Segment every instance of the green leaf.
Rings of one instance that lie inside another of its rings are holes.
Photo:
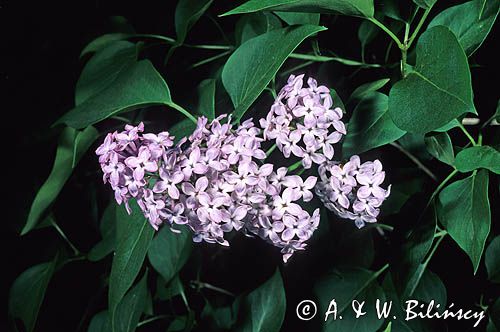
[[[56,124],[64,123],[75,128],[82,128],[98,122],[110,117],[118,113],[153,105],[172,105],[169,88],[163,79],[153,66],[149,60],[142,60],[122,70],[108,86],[79,105],[67,113],[56,122]]]
[[[460,124],[459,120],[455,119],[453,119],[453,120],[443,126],[440,127],[434,130],[434,131],[439,132],[445,132],[449,131],[449,130],[460,126]]]
[[[421,301],[419,302],[429,303],[433,301],[440,304],[441,308],[445,308],[447,301],[447,293],[446,288],[439,276],[434,273],[428,269],[426,269],[421,278],[411,298],[414,299]],[[442,311],[442,309],[437,311]]]
[[[101,241],[96,244],[88,253],[87,258],[91,261],[98,261],[102,259],[114,251],[116,243],[116,205],[113,201],[105,210],[101,219],[100,224]]]
[[[198,91],[199,97],[198,106],[197,111],[198,109],[199,114],[203,115],[207,117],[209,121],[213,120],[215,117],[215,99],[216,79],[206,79],[201,82],[198,87]]]
[[[109,332],[111,329],[109,319],[108,311],[106,310],[107,311],[102,311],[93,316],[93,317],[89,325],[88,332]]]
[[[425,136],[426,135],[422,134],[407,133],[399,139],[398,142],[403,148],[421,160],[428,160],[432,159],[432,155],[428,153],[425,143]]]
[[[486,250],[485,255],[485,263],[488,274],[489,280],[496,283],[500,283],[500,258],[499,260],[500,254],[500,236],[496,236],[491,242]]]
[[[388,113],[388,97],[382,93],[374,92],[371,96],[364,99],[357,105],[348,124],[347,131],[343,145],[343,153],[346,157],[354,154],[358,154],[372,149],[395,141],[406,133],[394,125]]]
[[[157,280],[156,297],[163,301],[168,300],[178,295],[182,295],[184,292],[184,287],[180,279],[178,273],[167,283],[160,275]]]
[[[373,0],[250,0],[232,10],[221,15],[222,16],[250,13],[263,10],[278,11],[304,12],[315,13],[336,14],[340,14],[352,16],[368,17],[372,17],[374,13],[374,7]]]
[[[148,288],[147,287],[147,272],[138,283],[138,284],[131,289],[119,304],[116,310],[114,317],[113,332],[131,332],[135,331],[138,323],[147,303]]]
[[[428,152],[433,156],[440,161],[449,165],[453,165],[455,161],[454,151],[451,140],[448,134],[446,132],[442,133],[438,133],[425,137],[425,142]]]
[[[235,30],[235,34],[236,44],[240,45],[248,40],[272,30],[282,28],[282,25],[280,21],[276,16],[271,13],[267,12],[256,12],[241,17],[236,24]]]
[[[276,15],[289,25],[304,25],[308,24],[313,25],[319,25],[320,14],[316,13],[311,13],[289,12],[281,12],[277,11],[279,12],[275,12]]]
[[[121,71],[135,63],[137,58],[137,50],[135,44],[125,41],[116,41],[110,43],[91,58],[85,66],[76,85],[75,94],[75,102],[76,106],[81,105],[84,101],[101,91],[108,86],[114,81]]]
[[[381,207],[381,213],[383,216],[390,215],[398,213],[410,197],[421,191],[424,183],[423,178],[419,177],[412,177],[404,180],[393,183],[391,187],[391,192],[390,196],[386,199]]]
[[[327,28],[317,26],[306,25],[302,26],[294,26],[270,31],[264,34],[251,39],[242,44],[230,57],[223,68],[222,77],[222,81],[225,88],[229,94],[235,108],[234,115],[235,120],[239,120],[272,79],[286,59],[293,51],[304,39],[313,34],[326,29]]]
[[[111,34],[106,34],[98,37],[89,43],[82,51],[80,55],[80,59],[84,56],[89,53],[94,53],[99,51],[106,47],[111,43],[117,41],[124,40],[131,36],[127,33],[109,33]]]
[[[497,174],[500,174],[500,152],[497,150],[489,146],[476,146],[474,147],[466,148],[458,153],[456,157],[455,165],[457,169],[461,172],[469,172],[476,169],[483,168],[488,169],[488,170]]]
[[[214,0],[180,0],[177,5],[175,13],[175,26],[177,37],[177,42],[181,44],[185,41],[186,36],[189,31],[209,7]]]
[[[381,13],[385,16],[397,21],[401,22],[405,23],[407,20],[402,16],[401,11],[400,7],[407,6],[407,1],[403,2],[399,0],[383,0],[381,5],[380,8]]]
[[[346,108],[342,100],[335,89],[331,88],[329,88],[333,103],[332,108],[340,107],[339,108],[345,113]]]
[[[391,79],[381,79],[379,80],[363,84],[354,90],[351,95],[348,101],[349,102],[353,100],[361,100],[371,95],[386,85],[390,80]]]
[[[375,280],[376,274],[369,270],[358,268],[340,268],[334,270],[320,279],[314,286],[313,291],[318,300],[318,312],[322,315],[321,319],[322,327],[321,331],[340,331],[373,332],[378,330],[384,322],[376,317],[375,306],[376,299],[385,300],[385,295],[381,288]],[[370,306],[365,305],[362,310],[367,312],[361,319],[356,319],[351,304],[353,300],[364,301]],[[332,299],[335,299],[337,306],[337,318],[335,321],[333,314],[329,315],[328,319],[325,323],[325,314],[328,310]]]
[[[447,330],[444,321],[421,319],[405,320],[406,314],[406,303],[407,297],[403,298],[400,297],[392,281],[391,274],[387,274],[383,282],[383,288],[387,297],[387,301],[392,301],[391,315],[393,315],[398,318],[392,321],[392,332],[439,332]],[[438,292],[435,298],[436,302],[441,304],[442,309],[446,303],[446,297],[443,302],[438,302],[443,299],[443,295],[446,296],[446,288],[439,286],[443,283],[438,279],[436,275],[429,271],[426,270],[417,291],[425,290],[426,287]],[[416,299],[428,301],[428,292],[418,293],[415,290],[415,294],[409,299]],[[433,281],[439,283],[435,285],[428,284]]]
[[[163,227],[158,233],[151,243],[148,253],[148,258],[151,264],[167,283],[177,274],[184,265],[189,257],[192,247],[192,242],[190,233],[187,228],[183,227],[180,234],[172,232],[172,230],[168,227]]]
[[[217,331],[221,330],[226,331],[231,331],[233,326],[237,320],[237,316],[240,302],[240,298],[237,298],[231,306],[214,307],[207,301],[201,315],[203,319],[208,320],[210,328],[210,330]]]
[[[385,332],[391,332],[392,328],[392,322],[389,322],[389,323],[384,331]]]
[[[194,123],[189,119],[184,119],[172,126],[169,130],[170,135],[176,136],[175,137],[174,141],[177,143],[179,140],[192,134],[192,133],[196,127],[196,124]]]
[[[414,3],[418,6],[424,9],[427,9],[431,7],[435,4],[437,0],[413,0]]]
[[[497,298],[497,299],[490,307],[488,311],[489,311],[490,318],[493,324],[496,328],[498,330],[500,330],[500,298]]]
[[[77,132],[73,146],[73,151],[72,168],[75,168],[78,163],[80,159],[95,141],[99,136],[99,132],[93,126],[89,126],[83,130]]]
[[[429,23],[428,28],[440,25],[448,27],[454,33],[468,56],[472,55],[481,45],[484,41],[492,28],[500,10],[500,2],[497,0],[474,0],[451,7],[441,12]]]
[[[279,270],[276,270],[273,276],[258,288],[253,291],[242,300],[242,312],[246,314],[237,331],[246,332],[279,332],[284,319],[286,308],[286,301],[283,283]]]
[[[424,133],[434,130],[445,125],[455,118],[464,113],[470,112],[476,114],[472,98],[471,78],[467,58],[453,33],[445,27],[438,26],[424,32],[418,41],[416,49],[417,58],[415,67],[404,79],[398,82],[392,87],[389,97],[389,112],[395,124],[400,128],[409,132]]]
[[[154,230],[146,220],[137,204],[132,204],[132,212],[129,216],[123,206],[116,206],[117,230],[117,245],[111,268],[108,297],[109,309],[112,317],[114,316],[117,306],[127,291],[133,283],[141,268],[150,244],[154,234]]]
[[[72,173],[74,165],[76,165],[83,155],[93,142],[97,136],[97,132],[95,128],[91,127],[86,128],[82,133],[72,128],[65,127],[60,135],[54,163],[50,175],[41,187],[36,195],[34,200],[31,206],[27,221],[20,234],[23,235],[34,229],[47,209],[55,200]],[[77,141],[75,139],[80,136]]]
[[[170,324],[167,330],[167,332],[188,332],[192,330],[195,322],[195,319],[194,312],[191,311],[190,310],[186,316],[176,316],[172,322]]]
[[[488,196],[488,174],[486,170],[481,170],[464,179],[454,182],[443,189],[439,195],[438,213],[439,219],[448,232],[455,241],[469,256],[473,264],[475,274],[477,271],[484,248],[486,239],[490,230],[491,217]]]
[[[359,27],[357,36],[361,44],[363,57],[364,59],[364,50],[367,44],[371,42],[377,35],[379,33],[380,29],[371,22],[369,21],[362,21]]]
[[[417,225],[402,237],[400,248],[396,254],[394,260],[392,272],[394,283],[399,293],[404,298],[408,298],[413,295],[426,269],[424,264],[424,260],[432,245],[436,228],[436,215],[434,206],[431,206]]]
[[[53,261],[39,264],[31,267],[26,270],[18,276],[11,287],[9,295],[9,313],[12,317],[21,319],[23,321],[26,331],[30,332],[34,329],[40,307],[43,301],[48,284],[54,272],[58,258],[56,257]]]

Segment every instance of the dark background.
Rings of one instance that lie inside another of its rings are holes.
[[[4,192],[11,201],[4,207],[5,239],[2,297],[7,305],[8,290],[16,276],[32,265],[51,259],[57,247],[64,244],[52,228],[33,231],[21,238],[18,233],[25,221],[34,195],[49,173],[53,162],[59,128],[49,128],[55,120],[73,107],[74,87],[84,63],[78,56],[85,45],[97,36],[124,28],[113,16],[124,16],[138,33],[153,33],[176,37],[173,22],[176,1],[144,1],[128,4],[121,1],[69,1],[60,3],[11,1],[1,1],[2,46],[1,79],[5,83],[2,94],[4,120],[3,127],[8,129],[3,143],[10,150],[4,158]],[[85,332],[90,317],[106,306],[106,290],[102,289],[102,274],[110,269],[110,257],[98,263],[82,262],[71,263],[55,275],[49,286],[38,318],[37,331],[75,331],[80,322]],[[86,253],[98,240],[97,219],[107,199],[108,188],[96,181],[96,185],[86,180],[99,178],[95,170],[97,161],[90,152],[82,161],[55,203],[57,221],[80,250]],[[225,250],[213,264],[204,266],[206,279],[238,293],[250,290],[272,274],[280,258],[278,252],[257,240],[240,239],[230,252]],[[447,287],[449,302],[454,302],[456,307],[472,308],[478,301],[480,293],[491,299],[500,294],[485,282],[486,273],[482,264],[474,279],[469,259],[448,237],[430,263],[430,269],[439,275]],[[492,32],[478,52],[470,60],[476,65],[472,70],[476,107],[484,120],[494,112],[498,98],[498,54],[495,49],[498,39]],[[168,82],[176,101],[183,106],[191,103],[199,82],[213,73],[208,65],[186,72],[187,65],[209,51],[201,51],[193,55],[193,50],[179,49],[165,68],[157,58],[155,63]],[[332,28],[320,35],[319,42],[321,49],[330,49],[344,57],[359,59],[360,52],[357,31],[361,19],[340,17],[333,20],[322,18],[321,23]],[[286,267],[285,282],[289,306],[284,331],[294,331],[296,321],[292,318],[295,305],[311,287],[309,274],[320,273],[321,269],[310,270],[311,262],[321,265],[323,260],[305,254]],[[353,75],[353,67],[332,64],[328,66],[308,66],[307,72],[325,79],[345,100],[358,84],[384,77],[384,71],[368,70]],[[225,43],[207,16],[201,18],[188,37],[190,43]],[[376,156],[382,156],[385,168],[414,166],[392,148],[386,147],[377,152]],[[380,33],[376,40],[367,47],[367,61],[382,62],[387,38]],[[491,178],[492,234],[499,234],[498,181]],[[232,1],[215,1],[208,13],[214,17],[235,6]],[[387,262],[387,242],[376,240],[376,266]],[[412,222],[414,210],[408,205],[408,211],[383,222],[394,224]],[[237,17],[216,19],[228,33],[232,33]],[[416,199],[424,200],[435,187],[434,183],[427,181]],[[159,128],[166,128],[173,124],[177,117],[159,115]],[[431,161],[427,163],[443,178],[449,171],[439,163]],[[217,250],[203,244],[197,249],[202,257],[211,255]],[[168,49],[164,46],[153,46],[150,52],[163,56]],[[451,1],[439,1],[433,14],[451,5]],[[459,132],[453,136],[454,142],[466,144]],[[94,197],[98,197],[97,216],[93,205]],[[461,331],[472,330],[468,324],[459,326]],[[390,57],[396,61],[399,55],[394,51]],[[5,325],[0,330],[8,330]]]

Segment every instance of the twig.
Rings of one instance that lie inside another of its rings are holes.
[[[412,161],[423,171],[430,177],[435,181],[437,181],[437,178],[433,172],[428,169],[425,165],[412,154],[408,151],[398,144],[394,142],[391,142],[390,145],[393,146],[399,150],[404,154]]]

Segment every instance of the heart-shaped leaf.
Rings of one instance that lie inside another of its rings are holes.
[[[438,14],[429,24],[428,28],[440,25],[448,27],[454,33],[468,56],[472,55],[481,45],[486,38],[494,24],[500,10],[500,1],[496,0],[474,0],[451,7]]]
[[[363,84],[354,90],[349,98],[348,102],[351,102],[353,100],[361,100],[366,97],[370,96],[373,92],[375,92],[385,86],[390,80],[391,79],[381,79],[379,80]]]
[[[381,93],[375,92],[360,102],[355,109],[347,128],[347,133],[343,145],[343,153],[346,157],[354,154],[358,154],[369,150],[395,141],[406,133],[397,127],[393,122],[388,113],[388,97]]]
[[[11,287],[9,295],[9,314],[15,318],[19,318],[23,321],[26,331],[30,332],[34,329],[40,307],[43,301],[48,284],[55,270],[57,260],[57,256],[53,261],[39,264],[31,267],[19,275],[14,282]]]
[[[330,307],[332,299],[335,299],[337,307],[337,316],[335,320],[332,313],[325,322],[325,316],[321,317],[322,331],[349,331],[374,332],[378,330],[384,321],[377,318],[374,305],[377,298],[384,303],[385,297],[384,292],[375,280],[376,274],[371,271],[359,268],[342,268],[333,270],[333,271],[319,280],[314,286],[314,293],[318,299],[318,313],[324,316]],[[362,310],[366,312],[362,319],[356,319],[353,311],[351,305],[354,300],[360,301],[366,301],[372,304],[371,306],[364,306]]]
[[[435,274],[430,271],[426,270],[423,275],[417,289],[411,298],[401,297],[393,283],[392,278],[393,274],[387,274],[383,282],[382,286],[387,297],[387,301],[392,301],[391,316],[397,318],[392,321],[392,332],[439,332],[448,330],[443,320],[438,320],[418,319],[408,320],[404,319],[406,316],[407,300],[420,300],[424,302],[434,299],[435,303],[439,303],[442,309],[446,304],[446,290],[440,279]],[[431,289],[436,294],[428,294]]]
[[[137,204],[132,204],[132,213],[129,215],[123,206],[116,206],[117,240],[117,244],[112,264],[110,277],[108,298],[109,308],[112,320],[114,316],[117,306],[127,291],[133,283],[141,268],[148,250],[155,231],[146,220]]]
[[[455,165],[457,169],[461,172],[469,172],[476,169],[483,168],[488,169],[488,170],[497,174],[500,174],[500,152],[497,150],[489,146],[476,146],[474,147],[466,148],[458,153],[455,161]]]
[[[120,41],[128,38],[132,34],[126,33],[108,33],[110,34],[105,34],[98,37],[91,41],[82,51],[80,55],[80,58],[84,57],[86,54],[98,52],[106,47],[110,44],[116,41]]]
[[[405,298],[409,298],[413,295],[427,267],[423,264],[424,260],[432,245],[436,228],[436,214],[433,204],[423,216],[418,224],[412,229],[402,236],[401,245],[394,256],[392,272],[394,283],[400,295]]]
[[[64,128],[60,136],[55,159],[50,175],[39,190],[31,206],[27,221],[21,232],[21,235],[26,234],[35,227],[49,206],[54,202],[64,185],[71,175],[74,167],[96,139],[98,135],[97,131],[94,127],[90,126],[81,132],[69,127]]]
[[[198,113],[207,117],[209,121],[213,120],[215,117],[215,99],[216,79],[206,79],[201,82],[198,87],[199,100],[198,103]]]
[[[344,14],[343,15],[366,17],[372,17],[374,13],[374,7],[373,0],[251,0],[230,11],[220,16],[249,13],[263,10],[278,11],[304,12],[313,13]]]
[[[91,97],[90,97],[67,113],[56,122],[56,124],[63,123],[75,128],[83,128],[89,125],[96,123],[112,116],[118,113],[153,105],[172,105],[169,88],[163,79],[153,66],[149,60],[142,60],[122,70],[110,84],[105,88]]]
[[[265,33],[272,30],[282,28],[282,25],[280,21],[276,16],[269,12],[255,12],[241,17],[236,24],[235,29],[235,33],[236,44],[240,45],[248,40],[257,36]]]
[[[273,30],[249,40],[244,43],[233,53],[224,66],[222,74],[222,82],[232,101],[235,108],[234,115],[235,120],[239,120],[270,82],[286,59],[303,40],[314,33],[325,30],[324,27],[308,25],[296,26]]]
[[[433,156],[440,161],[449,165],[453,165],[455,160],[454,152],[451,140],[448,134],[445,132],[443,133],[439,133],[425,137],[425,142],[428,152]]]
[[[114,324],[112,324],[112,332],[132,332],[136,330],[140,318],[146,306],[148,293],[147,282],[147,273],[145,273],[141,280],[130,290],[119,304],[114,315]]]
[[[499,261],[500,253],[500,236],[496,236],[491,242],[487,248],[485,254],[485,264],[487,269],[488,275],[489,280],[496,283],[500,283],[500,259]]]
[[[462,114],[467,112],[476,113],[473,103],[470,73],[467,58],[455,36],[450,30],[442,26],[437,26],[423,33],[419,40],[416,48],[417,62],[413,70],[407,76],[392,87],[389,97],[389,112],[395,124],[400,128],[409,132],[424,133],[434,130],[445,125]]]
[[[100,224],[101,241],[96,244],[88,253],[87,258],[91,261],[97,261],[102,259],[114,251],[116,244],[116,210],[115,203],[111,203],[105,210],[101,219]]]
[[[137,58],[137,48],[135,44],[125,41],[114,41],[106,45],[103,49],[98,51],[88,62],[85,66],[76,85],[75,92],[75,105],[78,106],[87,99],[101,91],[108,86],[114,81],[121,71],[135,63]]]
[[[177,43],[183,43],[189,31],[193,26],[206,11],[214,0],[180,0],[177,5],[175,13],[175,26],[177,37]]]
[[[464,179],[454,182],[443,189],[439,195],[438,213],[439,219],[448,232],[455,241],[469,256],[473,264],[474,274],[477,271],[485,245],[486,239],[490,230],[491,216],[488,195],[488,172],[485,170],[481,170]]]
[[[286,301],[283,283],[279,270],[277,270],[273,276],[258,288],[253,291],[242,300],[241,308],[245,314],[244,319],[238,327],[237,331],[246,332],[276,332],[280,331],[282,323],[284,319],[286,308]]]
[[[155,269],[163,277],[166,282],[169,282],[180,270],[183,267],[190,255],[192,246],[192,242],[189,230],[186,228],[182,228],[180,234],[172,232],[168,227],[163,227],[152,241],[148,253],[148,258],[151,264]]]

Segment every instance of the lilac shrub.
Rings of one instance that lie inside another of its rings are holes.
[[[174,146],[172,137],[166,132],[156,135],[142,133],[144,129],[142,122],[138,127],[126,126],[125,131],[108,134],[104,142],[97,150],[104,175],[104,183],[109,182],[115,193],[115,199],[119,204],[123,203],[130,213],[129,200],[135,197],[147,220],[156,230],[165,222],[176,232],[175,225],[186,224],[194,232],[193,241],[198,242],[203,241],[229,246],[224,234],[234,230],[241,231],[250,236],[256,235],[282,249],[285,262],[296,250],[303,250],[306,246],[304,242],[310,238],[319,223],[319,208],[311,215],[295,202],[300,200],[308,202],[312,199],[312,190],[316,182],[316,177],[312,176],[303,181],[299,175],[288,175],[285,167],[273,172],[273,164],[263,164],[266,155],[261,148],[261,131],[249,119],[233,130],[230,117],[223,115],[209,123],[205,117],[200,117],[194,133]]]
[[[355,220],[357,226],[362,227],[365,222],[375,222],[379,212],[378,208],[390,192],[379,187],[385,178],[379,160],[360,165],[359,157],[355,156],[343,166],[333,161],[334,147],[346,133],[340,108],[331,109],[333,104],[328,88],[317,85],[316,79],[308,78],[308,87],[303,87],[303,75],[292,75],[277,97],[266,119],[260,119],[261,128],[255,126],[251,118],[234,128],[230,116],[222,115],[209,123],[207,117],[198,117],[196,128],[191,135],[174,144],[174,137],[167,132],[157,134],[145,133],[143,123],[137,126],[125,125],[125,131],[110,133],[96,151],[103,173],[103,181],[111,185],[118,205],[123,203],[130,214],[129,200],[135,198],[144,215],[155,230],[166,222],[173,232],[179,232],[175,225],[186,225],[193,233],[193,240],[230,246],[225,233],[240,231],[249,236],[256,236],[281,249],[285,263],[298,250],[303,250],[320,223],[319,207],[311,214],[302,208],[301,203],[312,201],[314,190],[327,207],[342,217]],[[266,155],[261,146],[263,142],[273,140],[285,157],[295,156],[301,158],[304,169],[310,169],[313,163],[319,164],[320,181],[314,176],[303,177],[290,173],[286,167],[275,169],[272,163],[265,163]]]

